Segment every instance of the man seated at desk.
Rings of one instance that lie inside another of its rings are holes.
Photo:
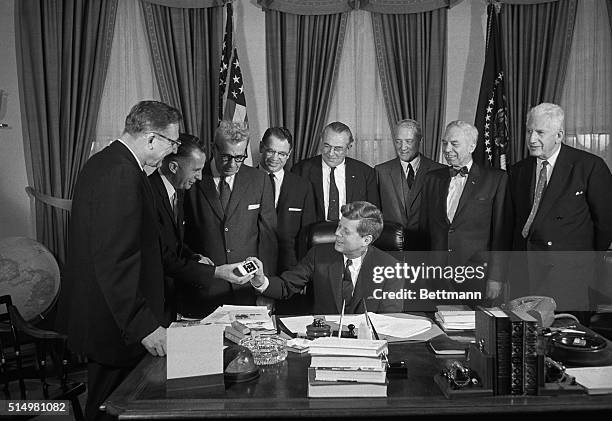
[[[368,311],[379,312],[402,312],[403,300],[392,297],[397,293],[401,293],[403,286],[403,279],[394,277],[387,279],[381,275],[382,270],[375,268],[394,267],[398,261],[390,255],[371,245],[379,236],[383,228],[383,219],[381,211],[369,202],[359,201],[341,206],[342,215],[335,233],[336,239],[334,244],[326,244],[313,246],[304,258],[293,268],[284,272],[280,276],[266,277],[263,271],[263,265],[259,259],[251,258],[260,268],[250,283],[256,290],[266,296],[277,299],[287,299],[300,292],[307,283],[311,283],[314,295],[313,310],[315,314],[340,314],[345,303],[344,312],[348,314],[364,312],[363,297],[367,300]]]

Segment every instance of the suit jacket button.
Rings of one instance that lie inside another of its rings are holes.
[[[448,232],[451,233],[453,233],[455,230],[453,228],[449,228]]]
[[[230,249],[226,249],[226,252],[229,253],[232,251]]]
[[[453,250],[454,249],[450,248],[449,247],[448,252],[452,252]]]
[[[550,241],[548,241],[547,244],[548,246],[552,246],[552,242]]]
[[[224,229],[225,232],[228,232],[229,230],[226,226]]]

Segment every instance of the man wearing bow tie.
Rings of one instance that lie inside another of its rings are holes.
[[[425,233],[429,250],[443,252],[448,266],[487,266],[486,276],[480,283],[474,280],[466,281],[462,284],[450,281],[453,287],[460,290],[473,291],[481,290],[490,299],[499,297],[505,276],[504,260],[500,254],[491,252],[510,250],[510,221],[509,204],[506,199],[507,187],[507,177],[503,170],[484,168],[473,162],[472,154],[476,146],[478,130],[468,122],[454,121],[447,125],[442,142],[444,156],[450,167],[431,171],[426,181],[420,219],[421,230]],[[434,258],[436,262],[442,261]]]
[[[604,161],[595,155],[571,147],[561,142],[565,139],[565,125],[563,109],[555,104],[541,103],[528,112],[526,142],[531,156],[513,165],[509,170],[509,178],[514,214],[513,249],[526,251],[527,265],[520,265],[530,273],[514,276],[511,284],[512,296],[525,295],[549,295],[557,300],[557,308],[563,311],[581,311],[593,309],[592,305],[602,298],[609,302],[611,297],[597,297],[603,285],[594,285],[596,271],[601,268],[602,252],[608,249],[612,240],[612,176]],[[529,281],[529,288],[521,291],[517,288],[524,279]]]

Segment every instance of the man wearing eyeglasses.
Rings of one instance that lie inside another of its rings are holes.
[[[342,205],[356,201],[367,201],[377,206],[379,201],[375,170],[363,162],[351,158],[346,155],[353,145],[353,136],[348,126],[340,122],[332,122],[325,127],[321,136],[321,154],[299,162],[293,167],[292,171],[310,180],[314,188],[316,216],[317,221],[333,220],[337,222],[340,218],[340,209]]]
[[[242,164],[247,157],[248,129],[246,123],[222,121],[214,134],[212,160],[205,165],[202,176],[186,194],[185,203],[185,241],[193,251],[209,257],[215,265],[240,262],[255,254],[269,263],[270,271],[274,271],[277,264],[278,246],[276,232],[277,221],[272,186],[268,177],[262,171]],[[191,317],[203,317],[224,304],[255,305],[256,294],[247,287],[219,280],[206,291],[189,287],[179,287],[179,313]]]
[[[394,130],[394,145],[397,157],[384,163],[375,166],[377,174],[381,205],[381,210],[386,220],[398,222],[403,225],[406,231],[404,246],[406,250],[416,251],[424,250],[422,235],[418,230],[420,210],[424,181],[428,172],[444,166],[429,159],[419,152],[422,139],[422,132],[420,123],[411,119],[404,119],[397,123]]]
[[[277,230],[279,245],[278,268],[279,273],[295,265],[298,260],[297,256],[301,253],[305,253],[305,244],[301,244],[299,234],[302,229],[315,221],[315,214],[314,199],[310,182],[302,177],[284,170],[285,165],[292,150],[292,134],[284,127],[273,127],[266,130],[260,143],[261,160],[258,166],[269,175],[272,184],[275,197],[275,204],[278,222]]]
[[[64,269],[57,317],[58,331],[67,332],[69,345],[73,351],[88,355],[88,395],[85,413],[87,420],[105,415],[97,408],[121,382],[147,351],[154,356],[164,356],[166,352],[166,322],[164,312],[164,283],[158,223],[152,190],[143,166],[156,167],[163,158],[177,149],[181,115],[178,110],[158,101],[142,101],[134,106],[126,118],[124,131],[120,138],[90,158],[80,173],[74,191],[68,239],[67,259]]]

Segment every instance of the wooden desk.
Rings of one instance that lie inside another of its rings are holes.
[[[445,398],[434,382],[433,377],[443,365],[444,359],[438,359],[429,351],[424,343],[391,343],[390,348],[391,360],[402,358],[410,364],[408,379],[390,379],[387,398],[344,398],[308,399],[306,370],[310,363],[310,357],[306,354],[289,353],[287,360],[277,365],[261,367],[261,376],[253,382],[231,385],[222,396],[200,396],[196,393],[185,392],[178,398],[167,395],[165,386],[166,360],[148,355],[142,361],[106,402],[107,411],[121,419],[231,418],[318,417],[374,417],[408,415],[520,414],[521,419],[528,414],[539,414],[543,412],[560,412],[577,411],[584,412],[603,411],[612,413],[612,395],[591,396],[585,395],[510,397],[506,396],[449,400]]]

